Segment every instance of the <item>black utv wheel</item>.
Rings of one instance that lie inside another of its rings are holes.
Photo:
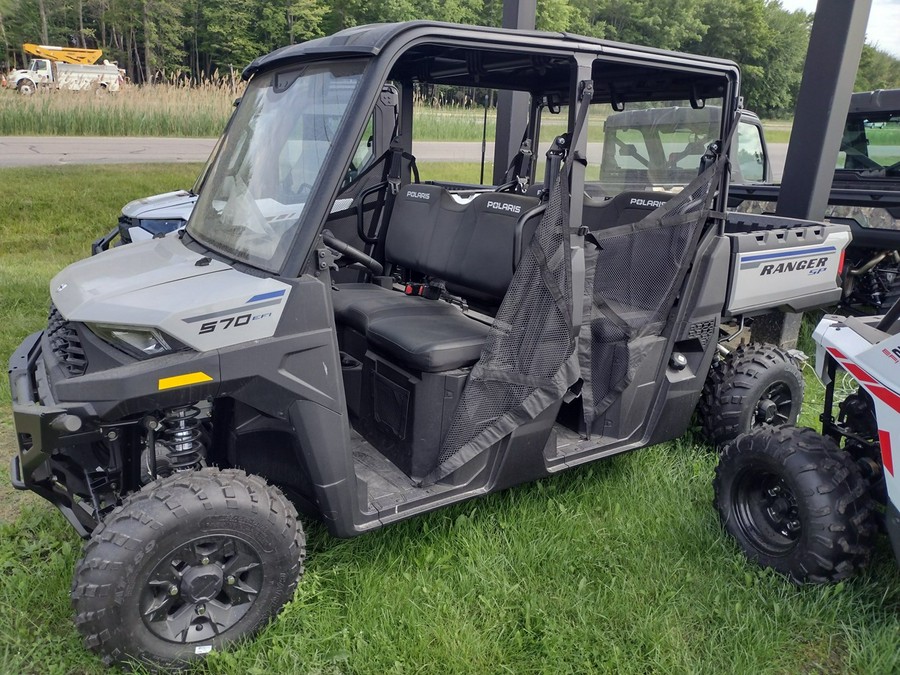
[[[107,664],[134,662],[162,668],[178,667],[257,632],[290,600],[301,573],[306,541],[295,510],[281,492],[258,477],[239,471],[206,468],[155,481],[129,497],[96,528],[76,568],[71,595],[76,624],[88,647],[100,653]]]
[[[830,583],[849,577],[868,563],[876,529],[866,483],[852,457],[838,448],[833,441],[807,428],[783,427],[761,427],[727,444],[721,453],[714,480],[715,504],[725,529],[737,542],[748,558],[787,576],[794,583]]]
[[[801,372],[791,357],[784,351],[772,345],[753,344],[739,347],[724,358],[714,362],[704,386],[698,410],[703,434],[711,442],[718,445],[733,439],[757,426],[791,424],[796,422],[802,405],[804,382]]]

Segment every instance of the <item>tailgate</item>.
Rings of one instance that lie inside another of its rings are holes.
[[[725,312],[726,316],[763,313],[775,309],[796,312],[836,304],[841,296],[840,268],[843,261],[843,253],[850,241],[850,228],[842,224],[829,224],[765,215],[729,213],[726,233],[730,240],[731,251],[730,280]]]

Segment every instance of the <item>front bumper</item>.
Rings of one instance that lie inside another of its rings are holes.
[[[32,491],[54,504],[63,514],[81,536],[88,536],[94,523],[89,513],[74,503],[68,491],[58,481],[50,469],[50,460],[58,448],[94,442],[100,439],[100,430],[82,431],[81,418],[73,415],[68,407],[43,404],[38,377],[42,332],[37,332],[25,339],[11,356],[9,364],[9,376],[13,402],[13,418],[19,455],[13,457],[10,467],[11,484],[15,489]]]
[[[10,467],[11,483],[17,489],[30,490],[54,504],[82,536],[88,536],[97,523],[95,516],[104,506],[94,489],[97,477],[109,472],[139,471],[140,444],[132,438],[144,413],[192,403],[216,394],[220,380],[217,355],[181,352],[74,376],[66,376],[58,358],[51,351],[43,331],[27,336],[9,360],[9,379],[13,402],[13,416],[18,452]],[[160,379],[200,368],[210,374],[211,382],[160,391]]]

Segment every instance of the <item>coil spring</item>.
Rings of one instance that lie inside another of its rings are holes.
[[[200,409],[195,406],[183,406],[168,410],[161,421],[163,429],[160,437],[157,442],[165,446],[170,466],[173,471],[185,471],[197,467],[205,454],[205,445],[201,439],[202,433],[199,422],[196,418],[200,413]]]

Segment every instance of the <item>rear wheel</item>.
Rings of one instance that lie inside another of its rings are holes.
[[[715,504],[725,529],[737,542],[748,558],[787,576],[795,583],[820,583],[835,582],[850,576],[866,565],[870,557],[876,528],[866,484],[853,458],[839,449],[833,441],[811,430],[789,427],[761,427],[727,444],[721,454],[714,481]]]
[[[263,479],[235,470],[202,469],[155,481],[129,497],[94,531],[76,568],[71,596],[75,612],[75,621],[88,647],[100,653],[107,664],[137,662],[156,667],[177,667],[254,634],[290,600],[301,573],[306,542],[294,508],[276,488],[267,485]]]
[[[704,436],[712,443],[722,444],[758,426],[792,424],[796,422],[801,409],[804,389],[803,377],[795,362],[784,350],[769,344],[753,344],[741,346],[721,360],[714,362],[704,386],[698,410]]]

